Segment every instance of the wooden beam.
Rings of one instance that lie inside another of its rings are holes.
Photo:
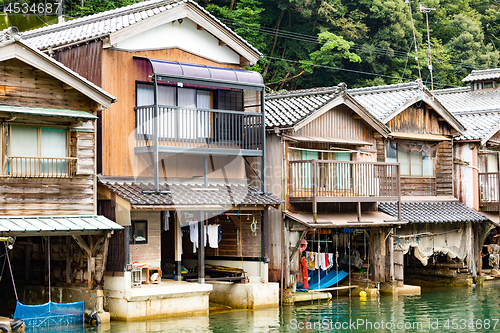
[[[73,238],[79,246],[84,252],[87,256],[88,258],[92,257],[92,251],[80,235],[72,235]]]
[[[227,46],[227,43],[226,43],[221,40],[219,40],[218,45],[221,46]]]
[[[292,251],[292,254],[291,252],[289,260],[292,261],[299,248],[302,241],[306,236],[309,231],[309,227],[307,230],[303,232],[296,245]],[[288,246],[287,244],[284,245]]]
[[[71,263],[72,259],[71,250],[71,240],[69,236],[66,236],[66,281],[67,283],[71,283]]]
[[[104,276],[107,262],[107,257],[109,244],[109,240],[111,236],[111,233],[108,233],[105,237],[104,243],[103,256],[102,262],[101,273],[97,281],[99,283],[101,283],[103,276]]]
[[[205,28],[198,24],[197,25],[197,30],[205,30]]]

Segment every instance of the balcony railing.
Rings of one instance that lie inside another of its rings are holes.
[[[192,108],[165,106],[158,106],[158,120],[159,124],[158,143],[160,152],[173,152],[214,153],[260,155],[263,148],[262,132],[263,120],[261,113]],[[155,125],[154,118],[155,106],[135,107],[137,131],[136,152],[147,152],[147,148],[154,146],[154,131]]]
[[[74,177],[76,170],[76,158],[66,157],[37,157],[15,156],[7,156],[7,169],[5,174],[11,177],[46,178],[65,178]]]
[[[489,173],[479,173],[479,184],[480,202],[480,206],[495,206],[499,205],[499,172],[491,172]]]
[[[290,202],[361,202],[394,201],[400,200],[400,175],[399,164],[372,162],[358,162],[323,160],[300,160],[289,162],[289,196]]]

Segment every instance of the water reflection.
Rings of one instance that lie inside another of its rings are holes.
[[[225,332],[231,333],[244,332],[343,332],[351,331],[362,332],[458,332],[493,332],[500,331],[500,283],[486,287],[433,290],[424,291],[421,296],[407,296],[371,298],[335,298],[330,302],[309,302],[299,306],[248,311],[246,310],[234,311],[142,321],[130,322],[115,322],[104,324],[99,328],[86,328],[85,333],[178,332],[208,332],[212,333]],[[484,328],[489,322],[489,329]]]

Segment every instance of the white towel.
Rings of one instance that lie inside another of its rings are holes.
[[[208,225],[207,233],[208,237],[209,246],[212,248],[218,248],[218,232],[219,224],[211,224],[213,225]]]
[[[196,221],[189,221],[190,239],[190,240],[193,244],[193,253],[195,253],[198,246],[198,222]]]
[[[319,253],[315,253],[315,269],[318,269],[319,267]]]

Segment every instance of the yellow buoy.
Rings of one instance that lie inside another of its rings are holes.
[[[360,297],[366,297],[367,295],[368,294],[364,291],[360,291],[359,294]]]

